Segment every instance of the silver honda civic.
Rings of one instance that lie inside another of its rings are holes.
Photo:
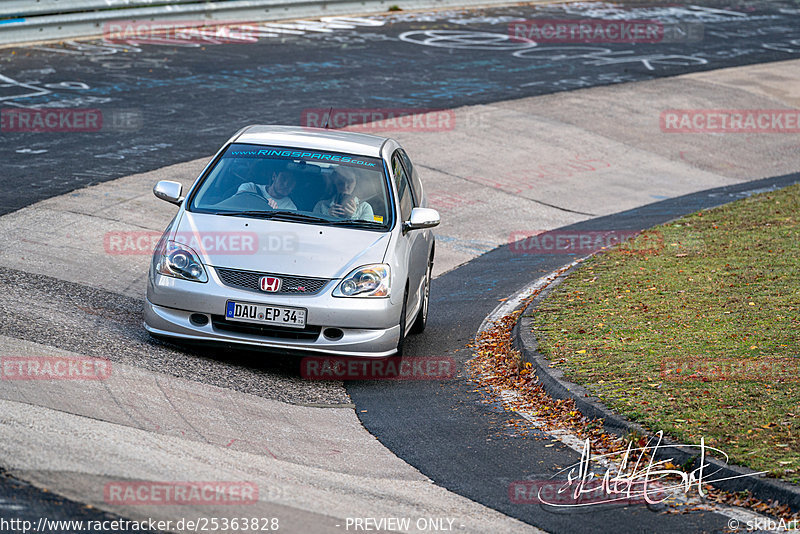
[[[283,352],[313,352],[339,355],[385,357],[402,353],[405,335],[422,331],[426,326],[435,241],[431,228],[439,224],[439,213],[427,207],[422,183],[406,152],[395,140],[371,135],[315,128],[253,125],[240,130],[221,148],[184,197],[179,182],[160,181],[154,188],[155,196],[179,206],[179,210],[157,244],[150,267],[144,325],[151,334],[187,340],[242,344]]]

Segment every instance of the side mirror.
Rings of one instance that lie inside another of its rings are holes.
[[[164,200],[173,204],[180,205],[183,200],[181,196],[182,190],[182,184],[171,181],[160,181],[153,187],[153,192],[156,197],[162,200]]]
[[[440,224],[440,218],[439,214],[436,210],[428,208],[421,208],[413,208],[408,221],[403,222],[403,230],[407,231],[434,227]]]

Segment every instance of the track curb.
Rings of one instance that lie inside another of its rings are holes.
[[[605,430],[622,437],[636,435],[657,439],[651,431],[623,416],[612,411],[582,386],[565,380],[562,370],[552,365],[551,361],[538,351],[538,342],[532,331],[532,319],[529,312],[540,306],[550,293],[572,273],[581,267],[581,261],[559,275],[536,295],[521,314],[512,331],[512,341],[515,348],[520,351],[523,361],[531,363],[545,391],[555,399],[572,399],[581,413],[591,419],[602,419]],[[708,481],[714,487],[733,492],[748,491],[758,499],[766,501],[774,500],[789,506],[794,513],[800,511],[800,487],[769,478],[748,468],[726,464],[713,458],[707,458],[708,470],[720,481]],[[677,465],[689,465],[691,470],[699,467],[697,450],[677,446],[675,442],[665,437],[661,442],[659,457],[672,457]],[[546,278],[558,272],[554,271],[541,279]]]

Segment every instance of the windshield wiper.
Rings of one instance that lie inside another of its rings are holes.
[[[214,215],[231,216],[244,216],[257,217],[267,219],[282,219],[295,221],[310,222],[325,224],[330,224],[331,220],[286,210],[245,210],[247,211],[225,212],[218,212]]]
[[[285,210],[274,210],[268,213],[270,214],[269,218],[283,218],[291,220],[304,221],[326,224],[330,224],[331,220],[293,211]]]
[[[357,220],[332,220],[288,210],[244,210],[246,211],[224,212],[216,212],[215,215],[230,216],[245,216],[269,219],[286,220],[304,222],[310,222],[328,225],[353,227],[358,228],[385,228],[385,224],[373,221]]]
[[[344,226],[366,228],[385,228],[385,224],[373,221],[369,221],[361,220],[353,219],[355,220],[348,220],[332,221],[331,224],[337,226]]]

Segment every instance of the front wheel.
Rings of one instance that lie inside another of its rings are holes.
[[[429,261],[426,273],[422,304],[410,331],[411,333],[416,334],[422,333],[425,329],[427,323],[429,303],[430,288],[432,268],[432,262]]]

